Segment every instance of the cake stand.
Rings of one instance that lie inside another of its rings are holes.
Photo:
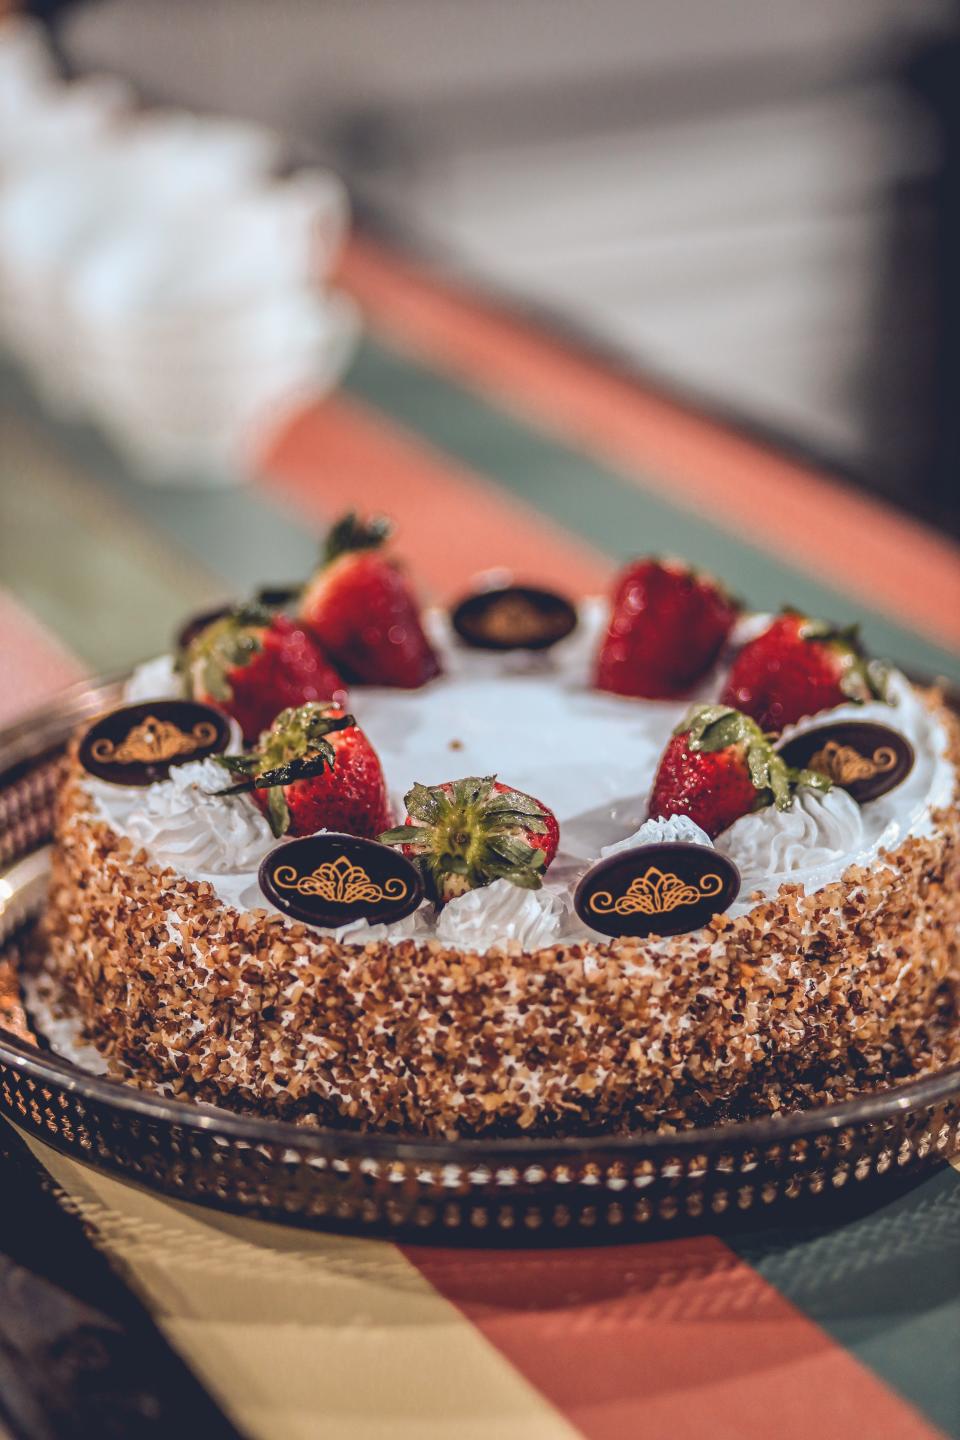
[[[842,1104],[674,1134],[638,1133],[545,1140],[523,1138],[446,1141],[293,1124],[154,1095],[88,1072],[54,1053],[47,1041],[0,1028],[0,1113],[33,1136],[74,1158],[179,1199],[293,1224],[439,1242],[552,1244],[649,1238],[744,1225],[829,1214],[831,1205],[870,1204],[960,1148],[960,1066]],[[0,960],[10,981],[45,893],[54,801],[65,743],[78,724],[121,699],[122,679],[82,682],[53,705],[0,734]]]

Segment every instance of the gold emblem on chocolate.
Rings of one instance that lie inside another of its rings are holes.
[[[831,739],[812,756],[809,762],[809,768],[825,775],[839,785],[844,786],[856,781],[868,780],[879,774],[892,770],[898,763],[897,753],[890,747],[879,746],[871,757],[861,753],[853,747]]]
[[[695,884],[688,883],[674,872],[665,873],[652,865],[643,875],[634,878],[624,893],[615,899],[610,891],[596,891],[589,897],[588,908],[596,914],[607,914],[614,912],[619,915],[641,914],[654,915],[668,913],[679,907],[698,904],[701,900],[719,895],[725,882],[719,874],[706,874]]]
[[[423,882],[419,871],[407,857],[378,842],[346,834],[325,832],[285,842],[264,856],[259,872],[259,885],[265,896],[278,910],[306,923],[334,929],[360,920],[372,924],[396,922],[415,910],[423,898]]]
[[[565,596],[536,587],[512,585],[500,588],[476,592],[460,600],[451,613],[452,624],[462,640],[473,647],[497,651],[507,651],[516,649],[545,650],[570,634],[577,624],[577,610]]]
[[[824,723],[791,738],[778,747],[778,752],[788,764],[818,772],[849,793],[858,804],[866,804],[891,791],[909,775],[914,763],[913,748],[905,736],[891,727],[871,721],[845,720]],[[897,718],[893,710],[890,718]]]
[[[740,874],[729,857],[708,845],[685,842],[665,842],[639,846],[617,852],[594,865],[580,880],[573,900],[578,915],[590,928],[612,937],[668,936],[697,930],[728,908],[740,890]]]
[[[216,743],[219,729],[213,722],[199,721],[188,734],[171,721],[164,721],[150,715],[137,725],[118,744],[107,737],[100,737],[91,744],[91,756],[102,764],[153,764],[167,762],[177,757],[189,756]]]
[[[350,905],[361,902],[403,901],[411,891],[409,885],[397,876],[389,877],[382,886],[372,879],[363,867],[353,863],[345,856],[341,855],[337,859],[323,863],[308,873],[299,873],[293,865],[280,866],[273,871],[272,880],[274,886],[306,896],[315,896],[334,904]]]
[[[227,751],[232,731],[227,717],[212,706],[185,700],[150,700],[120,707],[103,715],[92,724],[81,739],[78,749],[78,760],[89,773],[106,782],[126,787],[141,787],[166,779],[172,767]]]

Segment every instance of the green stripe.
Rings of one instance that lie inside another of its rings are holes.
[[[297,517],[263,496],[250,484],[205,484],[200,476],[195,484],[160,485],[138,477],[127,462],[90,426],[53,421],[15,372],[0,370],[0,396],[5,396],[5,406],[28,420],[49,446],[54,447],[106,491],[112,504],[118,501],[156,533],[172,540],[178,551],[220,582],[217,594],[246,595],[259,583],[301,581],[316,564],[318,546],[316,534]]]
[[[645,552],[677,553],[715,572],[758,609],[777,609],[787,601],[805,610],[839,620],[862,618],[864,636],[871,649],[908,667],[960,681],[960,658],[917,636],[840,591],[793,568],[694,513],[668,504],[618,471],[427,366],[368,339],[345,380],[347,390],[440,449],[618,559]],[[811,549],[816,543],[811,526]]]
[[[134,514],[105,496],[101,488],[71,461],[68,465],[44,437],[24,422],[0,411],[0,579],[28,608],[94,670],[111,671],[168,648],[174,628],[184,613],[210,606],[223,595],[223,583],[182,558],[173,547],[147,529]]]
[[[723,1236],[727,1243],[785,1296],[844,1347],[916,1406],[948,1435],[960,1438],[960,1176],[947,1166],[919,1184],[865,1214],[839,1223],[837,1215],[817,1228],[799,1222],[780,1230],[766,1230],[755,1235]]]

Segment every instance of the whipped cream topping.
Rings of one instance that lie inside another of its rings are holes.
[[[757,890],[767,894],[773,893],[785,880],[810,879],[818,872],[832,867],[860,849],[863,842],[864,828],[859,805],[843,790],[836,787],[825,793],[802,786],[796,793],[792,807],[784,812],[772,807],[741,817],[716,839],[716,848],[734,860],[741,873],[741,895],[745,897]]]
[[[560,895],[545,888],[535,891],[521,888],[502,878],[488,886],[468,892],[446,903],[436,920],[435,935],[438,940],[464,950],[486,950],[492,942],[489,937],[495,935],[497,944],[516,940],[524,950],[532,951],[547,946],[556,941],[569,918]]]
[[[176,668],[174,655],[165,655],[143,662],[136,667],[124,685],[124,702],[130,704],[151,700],[183,698],[183,681]]]
[[[127,816],[126,826],[129,837],[143,846],[159,864],[217,875],[245,873],[257,867],[265,854],[277,843],[263,814],[247,795],[226,797],[215,793],[229,787],[231,777],[211,758],[172,768],[168,779],[141,791],[142,801]]]
[[[645,821],[634,834],[601,849],[600,857],[605,858],[622,851],[643,845],[669,843],[692,843],[712,847],[713,841],[703,829],[687,816],[676,816],[652,818]]]
[[[591,667],[607,612],[606,602],[587,601],[577,631],[548,653],[499,655],[460,647],[438,611],[427,616],[432,639],[443,656],[444,675],[419,691],[357,686],[351,694],[351,708],[380,755],[396,814],[403,815],[403,796],[415,780],[430,784],[471,774],[496,774],[550,806],[561,825],[560,849],[540,891],[528,892],[501,882],[451,902],[437,914],[429,904],[390,927],[358,924],[328,932],[353,943],[432,937],[477,951],[515,940],[528,949],[590,935],[572,909],[572,895],[579,877],[593,861],[634,845],[679,840],[710,844],[704,832],[685,817],[647,821],[647,795],[665,743],[694,700],[716,699],[722,681],[716,673],[684,701],[634,701],[592,690]],[[916,751],[916,764],[900,787],[862,807],[836,788],[827,795],[801,789],[790,811],[763,810],[739,820],[714,842],[740,868],[744,884],[732,914],[748,911],[752,892],[771,895],[787,880],[813,890],[838,879],[849,865],[875,863],[879,851],[931,830],[931,813],[951,801],[955,780],[943,728],[902,675],[892,672],[888,703],[846,704],[805,720],[785,731],[785,738],[836,719],[874,720],[903,732]],[[85,782],[101,813],[117,832],[137,840],[159,863],[175,865],[187,878],[208,880],[224,902],[241,909],[270,908],[257,883],[256,865],[273,842],[264,819],[248,799],[212,800],[191,784],[188,764],[151,790],[125,790],[87,777]],[[126,698],[165,698],[179,681],[169,659],[137,668]],[[192,831],[186,811],[196,801],[203,817]],[[754,616],[740,623],[747,635]]]

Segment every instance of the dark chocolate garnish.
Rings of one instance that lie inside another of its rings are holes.
[[[143,787],[166,778],[172,767],[223,752],[230,742],[230,726],[227,717],[211,706],[187,700],[156,700],[129,705],[115,710],[95,721],[85,733],[79,745],[78,756],[83,768],[98,778],[117,785]]]
[[[878,723],[863,721],[839,721],[825,724],[794,737],[779,747],[779,753],[788,764],[801,768],[808,768],[826,776],[849,793],[858,804],[864,804],[886,794],[900,784],[912,770],[915,757],[912,745],[901,733]]]
[[[669,936],[699,929],[715,915],[726,910],[740,892],[740,873],[731,860],[711,847],[688,842],[665,842],[634,847],[617,853],[595,864],[580,880],[574,898],[577,913],[587,926],[609,936]]]
[[[230,614],[233,607],[229,605],[226,605],[198,613],[190,617],[180,628],[176,637],[176,646],[179,651],[185,651],[199,634],[214,622]]]
[[[196,614],[188,619],[181,627],[176,636],[176,645],[180,651],[186,650],[194,639],[209,625],[243,607],[239,602],[233,602]],[[261,607],[268,611],[279,611],[298,598],[300,591],[300,587],[282,586],[264,586],[257,590],[252,601],[247,602],[251,608]]]
[[[279,610],[297,600],[301,593],[302,587],[292,586],[267,585],[259,588],[255,595],[255,602],[270,609]]]
[[[516,649],[543,650],[566,638],[576,627],[578,620],[576,608],[562,595],[541,588],[525,586],[510,586],[473,593],[461,600],[451,612],[451,620],[455,630],[464,642],[472,647],[500,651]]]
[[[336,928],[361,918],[371,924],[396,922],[416,909],[423,899],[423,884],[417,868],[399,852],[373,841],[339,833],[326,833],[290,840],[268,853],[259,868],[259,887],[270,902],[287,915],[313,925]]]

